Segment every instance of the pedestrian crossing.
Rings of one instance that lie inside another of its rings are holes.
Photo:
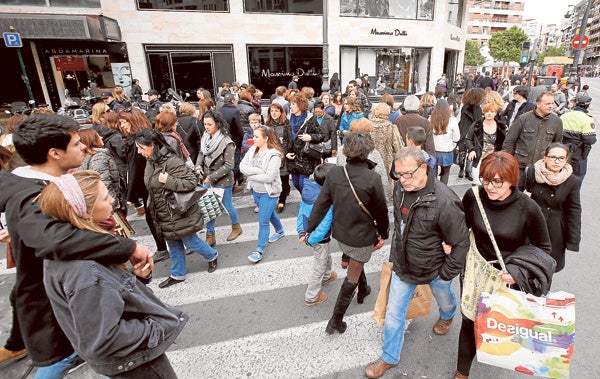
[[[296,220],[300,196],[293,188],[284,212],[279,214],[287,236],[267,247],[263,261],[253,265],[246,256],[255,249],[258,232],[257,216],[253,211],[255,205],[249,192],[234,195],[234,204],[238,212],[243,234],[233,241],[225,241],[230,229],[228,215],[222,215],[217,221],[216,231],[219,266],[214,273],[207,273],[207,264],[198,253],[187,256],[187,276],[185,282],[163,289],[158,288],[158,284],[169,275],[170,260],[156,264],[152,282],[148,285],[164,302],[179,308],[190,315],[190,320],[167,354],[180,378],[363,378],[365,366],[381,354],[383,331],[371,318],[372,311],[379,288],[379,276],[382,264],[389,259],[390,241],[374,253],[364,268],[373,291],[361,306],[353,301],[344,320],[349,324],[345,334],[330,336],[324,330],[333,310],[338,291],[347,272],[340,267],[341,252],[336,241],[331,242],[333,266],[339,278],[323,287],[328,296],[328,301],[313,307],[304,306],[304,295],[312,262],[312,249],[297,241]],[[454,373],[456,347],[459,325],[454,326],[448,335],[441,337],[434,334],[431,329],[438,315],[434,307],[429,317],[414,321],[407,331],[406,343],[409,347],[398,368],[392,369],[389,377],[441,378],[450,377]],[[130,215],[129,219],[138,232],[133,238],[139,243],[146,243],[154,250],[154,242],[142,217]],[[72,374],[68,378],[102,378],[87,366]],[[6,270],[4,260],[0,260],[0,275],[14,275],[14,269]],[[431,354],[443,354],[443,359],[435,365],[426,358]],[[390,219],[394,218],[389,204]]]

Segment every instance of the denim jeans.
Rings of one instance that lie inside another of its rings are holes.
[[[386,314],[384,328],[384,339],[383,352],[381,358],[386,362],[390,364],[397,364],[400,359],[400,354],[403,346],[405,330],[406,313],[416,285],[403,282],[393,271],[390,287],[389,298],[386,310]],[[451,287],[451,281],[444,281],[439,276],[429,283],[432,293],[438,303],[440,316],[444,320],[452,319],[456,313],[457,307],[456,297]]]
[[[191,235],[184,237],[180,240],[166,240],[171,258],[171,277],[181,280],[186,278],[186,260],[185,247],[189,248],[189,249],[202,255],[206,261],[210,262],[217,258],[218,253],[203,240],[198,237],[195,233],[191,234]]]
[[[317,300],[317,299],[322,287],[322,281],[328,279],[331,274],[332,259],[331,259],[329,243],[319,243],[312,246],[314,251],[312,268],[309,277],[308,287],[305,293],[305,301],[309,301],[311,302]]]
[[[79,356],[75,352],[70,355],[62,360],[55,363],[49,366],[39,367],[34,378],[35,379],[61,379],[66,376],[68,371],[71,367],[72,362]]]
[[[266,247],[268,241],[270,230],[270,223],[275,228],[275,232],[279,233],[283,233],[284,231],[282,224],[274,208],[278,200],[278,197],[271,197],[266,193],[260,193],[253,191],[253,196],[255,203],[259,209],[258,217],[259,225],[259,229],[257,247],[258,252],[263,253]]]
[[[212,186],[218,188],[224,188],[224,193],[222,201],[224,206],[228,213],[232,224],[238,224],[239,222],[237,211],[233,204],[232,199],[232,192],[233,186],[222,187],[220,186]],[[212,220],[206,224],[207,232],[215,232],[215,223],[216,219]],[[210,187],[209,185],[205,185],[206,189]]]
[[[309,178],[309,176],[308,175],[300,174],[292,174],[292,182],[294,186],[300,193],[301,195],[304,183],[304,180]]]
[[[129,371],[117,375],[113,375],[111,379],[135,379],[139,378],[150,379],[177,379],[177,376],[165,353],[151,361],[143,364]]]

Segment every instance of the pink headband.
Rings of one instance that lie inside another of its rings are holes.
[[[87,209],[83,192],[79,184],[75,178],[72,174],[66,174],[56,178],[53,182],[59,189],[68,203],[74,211],[76,215],[81,218],[85,218],[86,216]]]

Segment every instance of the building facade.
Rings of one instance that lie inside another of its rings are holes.
[[[152,87],[163,93],[169,88],[190,96],[188,100],[195,101],[195,88],[203,87],[215,94],[223,82],[251,83],[263,91],[267,99],[278,85],[287,86],[293,75],[300,75],[299,86],[311,86],[320,94],[325,71],[327,79],[337,72],[343,89],[348,81],[364,74],[369,74],[372,94],[387,92],[400,96],[432,90],[443,71],[451,77],[462,68],[466,35],[466,0],[338,0],[334,1],[320,0],[212,0],[86,0],[75,2],[63,0],[4,0],[0,10],[0,26],[7,31],[12,24],[23,39],[22,52],[36,101],[51,104],[55,109],[64,102],[64,90],[68,89],[71,96],[97,96],[101,90],[119,84],[127,90],[133,78],[139,79],[144,90]],[[13,94],[22,91],[23,85],[18,63],[11,67]],[[7,60],[16,60],[14,48],[2,47],[0,51]],[[3,95],[2,102],[18,100]]]
[[[593,72],[597,75],[600,71],[600,0],[582,0],[573,7],[566,15],[561,26],[562,38],[561,44],[568,47],[567,56],[574,57],[575,52],[571,44],[574,37],[578,35],[587,6],[591,1],[592,4],[586,25],[585,34],[589,39],[589,45],[584,49],[585,53],[581,59],[580,63],[582,68],[587,71]]]
[[[467,39],[477,42],[480,47],[487,44],[493,33],[502,32],[514,26],[522,27],[524,9],[524,0],[468,0],[468,16]]]

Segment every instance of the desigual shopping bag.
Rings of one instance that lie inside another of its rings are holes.
[[[549,378],[569,378],[569,369],[574,348],[575,330],[575,296],[562,291],[550,294],[546,297],[538,297],[508,288],[501,288],[493,294],[484,293],[480,298],[475,327],[477,361],[531,375]]]
[[[216,188],[210,187],[204,195],[199,199],[198,204],[203,215],[204,222],[207,223],[212,220],[216,219],[220,215],[227,211],[226,210],[221,200],[223,198],[224,190],[221,188]]]

